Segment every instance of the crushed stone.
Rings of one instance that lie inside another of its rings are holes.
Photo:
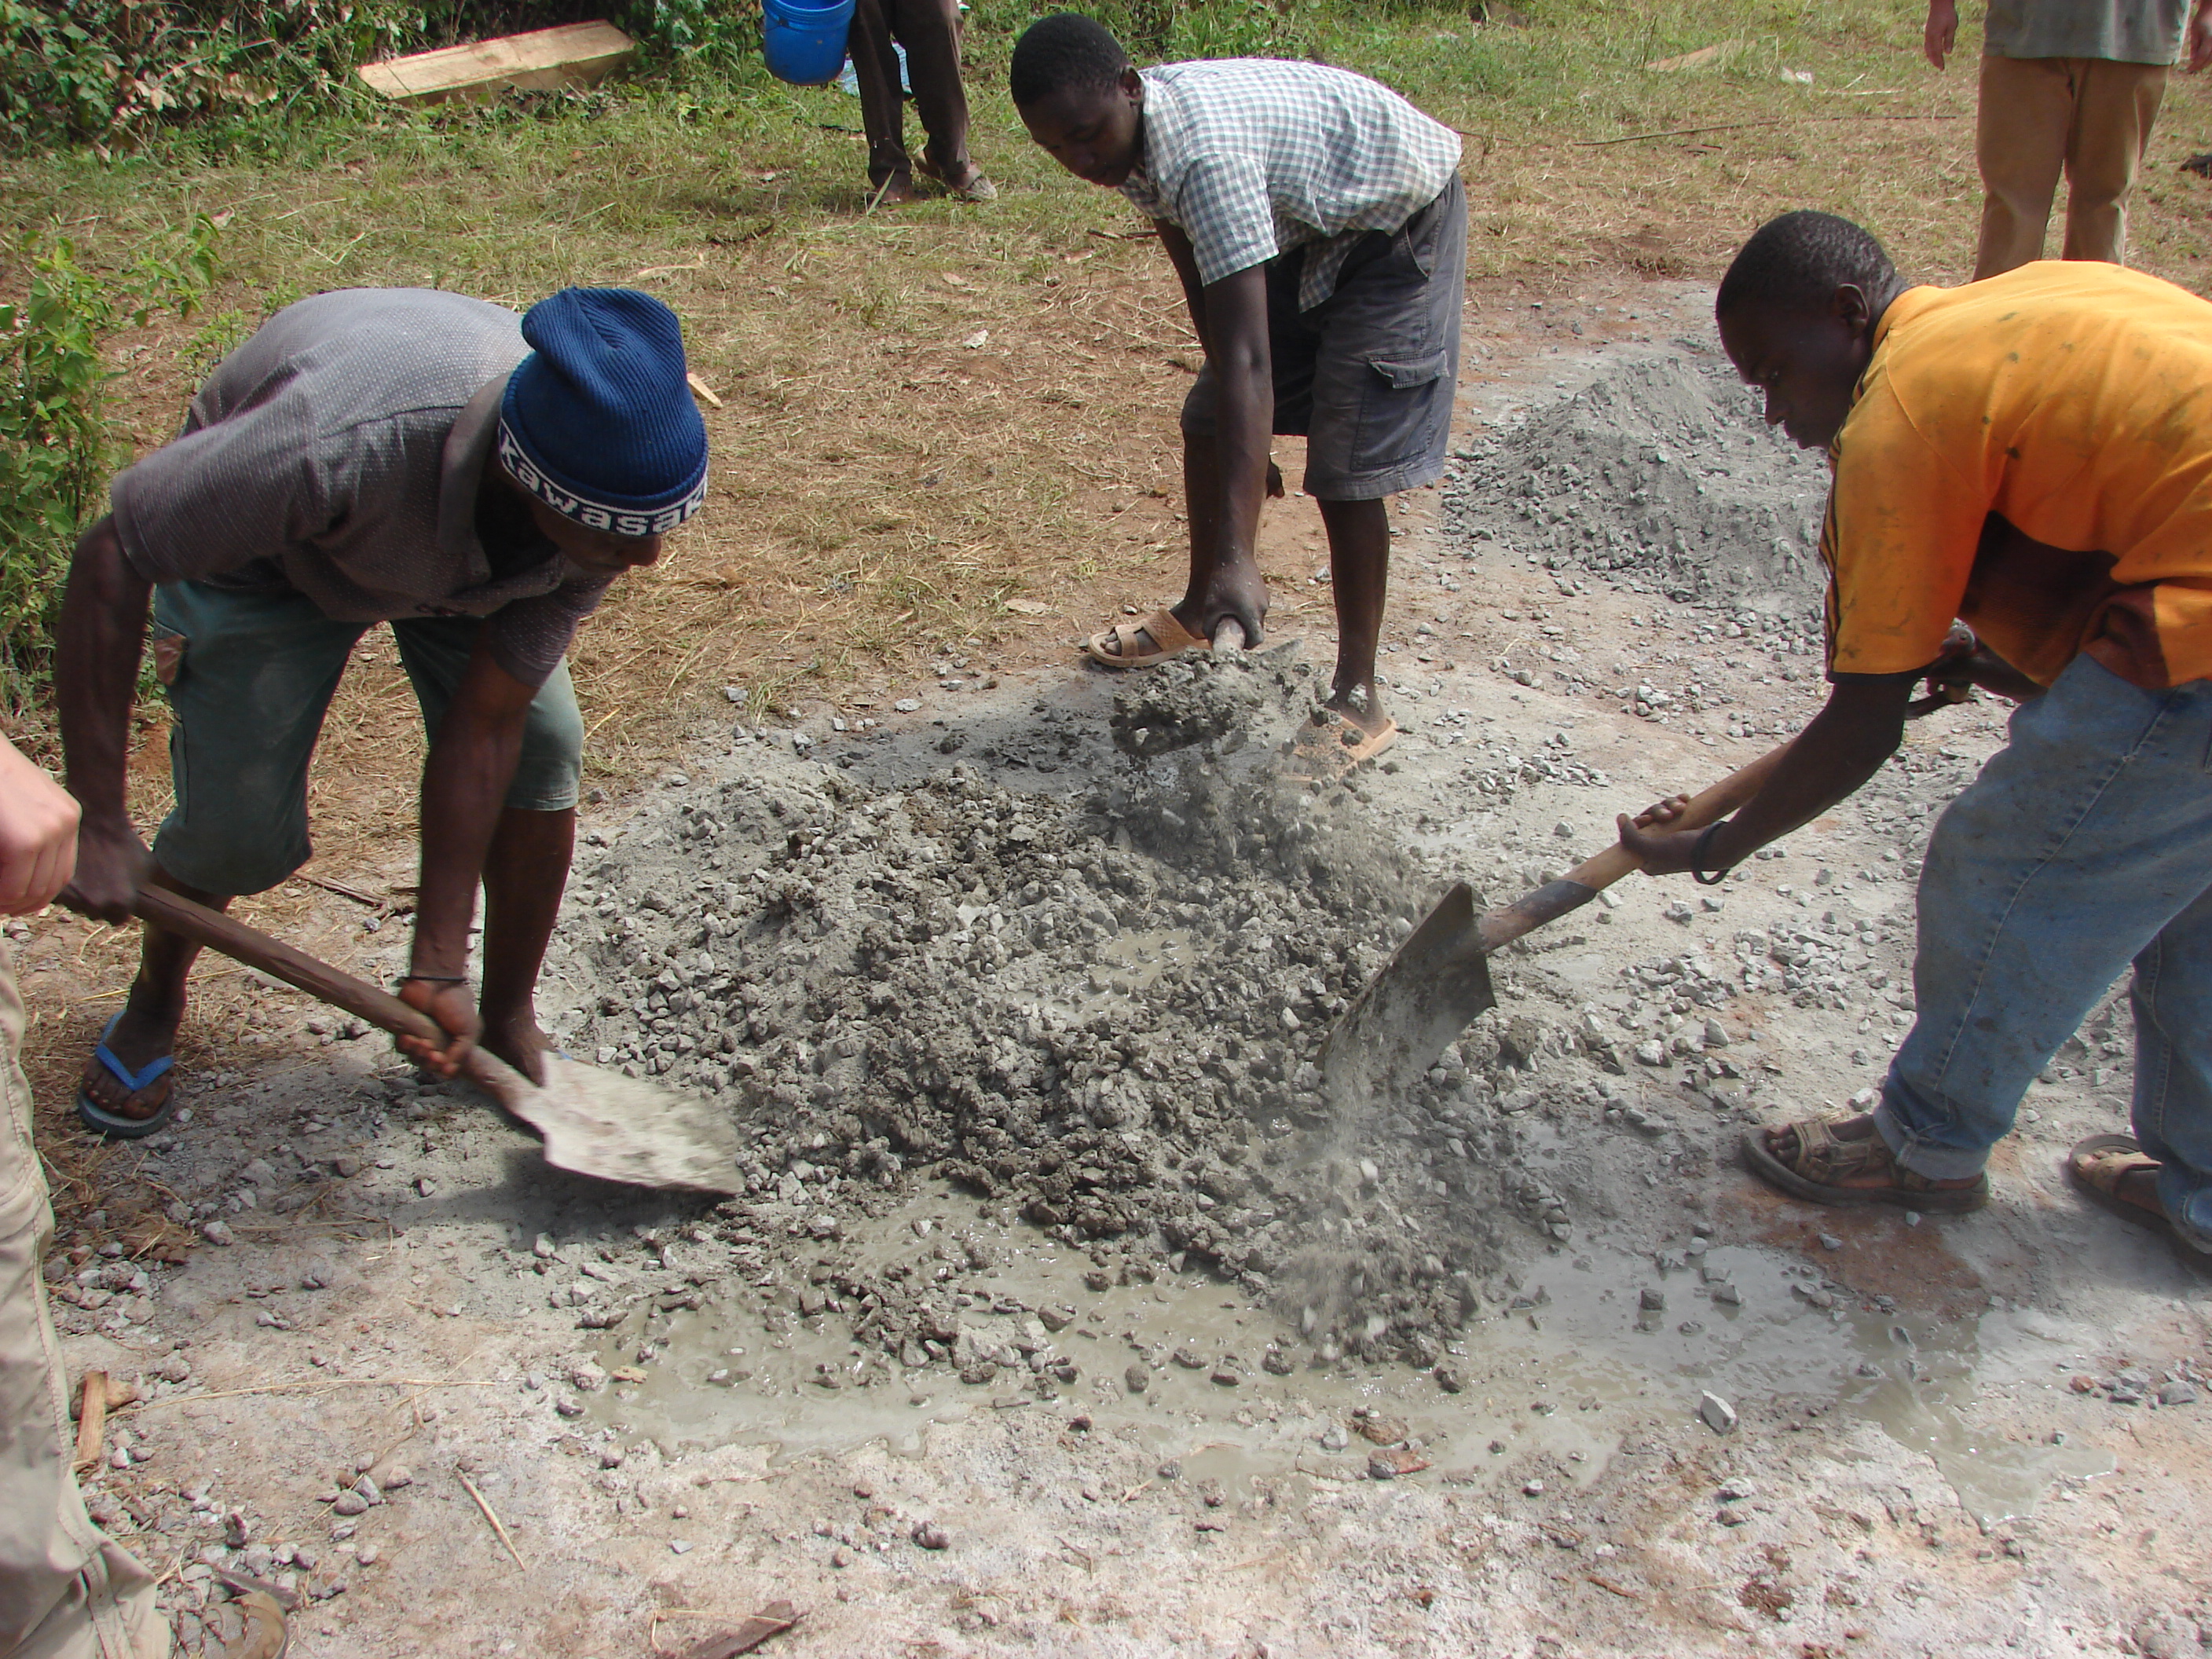
[[[1010,1356],[962,1351],[956,1310],[925,1275],[845,1272],[840,1216],[881,1212],[923,1174],[952,1178],[989,1206],[1089,1249],[1104,1284],[1203,1263],[1276,1311],[1309,1356],[1437,1362],[1441,1345],[1499,1288],[1499,1214],[1515,1211],[1559,1238],[1570,1224],[1559,1195],[1513,1173],[1510,1113],[1542,1038],[1522,1019],[1508,1042],[1474,1030],[1378,1122],[1346,1127],[1322,1098],[1319,1044],[1407,927],[1435,882],[1413,854],[1376,836],[1344,793],[1312,793],[1181,757],[1059,799],[996,787],[963,763],[905,790],[873,787],[817,763],[790,761],[775,775],[665,794],[577,876],[565,941],[599,994],[561,1033],[572,1053],[726,1100],[740,1127],[744,1196],[724,1207],[735,1261],[811,1261],[816,1303],[839,1293],[873,1305],[854,1332],[895,1357],[978,1371]],[[587,1328],[615,1318],[592,1285],[563,1286]]]
[[[1817,542],[1828,479],[1821,457],[1803,453],[1759,420],[1755,401],[1710,343],[1684,339],[1671,354],[1620,363],[1571,397],[1526,413],[1514,424],[1462,453],[1448,471],[1443,511],[1447,533],[1499,544],[1557,573],[1590,572],[1635,592],[1660,592],[1677,603],[1747,605],[1765,611],[1800,610],[1824,585]]]

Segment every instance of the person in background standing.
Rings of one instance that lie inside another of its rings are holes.
[[[975,202],[996,200],[997,187],[971,161],[968,152],[969,109],[961,77],[961,27],[957,0],[858,0],[850,28],[849,50],[859,88],[868,149],[868,176],[872,198],[886,205],[916,200],[910,158],[904,142],[904,118],[899,47],[903,47],[915,101],[928,142],[920,170],[960,199]]]
[[[2185,21],[2188,66],[2194,72],[2212,63],[2212,0],[2197,0],[2191,17],[2188,0],[1989,0],[1979,82],[1976,158],[1986,192],[1973,275],[1977,281],[2041,258],[2054,192],[2063,171],[2069,188],[2063,258],[2125,264],[2126,206],[2162,99],[2169,69],[2182,57]],[[1959,21],[1956,0],[1929,0],[1924,33],[1924,55],[1941,71],[1955,44]]]

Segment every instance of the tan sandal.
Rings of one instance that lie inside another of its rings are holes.
[[[1193,650],[1210,649],[1209,641],[1186,629],[1170,611],[1164,608],[1139,622],[1118,623],[1088,638],[1084,647],[1093,660],[1111,670],[1128,670],[1150,668]],[[1149,640],[1153,648],[1144,652],[1138,648],[1139,640]]]
[[[1333,708],[1317,708],[1289,746],[1285,775],[1295,782],[1339,781],[1394,746],[1399,734],[1396,724],[1386,716],[1383,730],[1371,733]]]
[[[1814,1119],[1781,1126],[1758,1126],[1746,1131],[1741,1142],[1742,1158],[1752,1173],[1783,1191],[1808,1201],[1832,1206],[1882,1202],[1927,1212],[1966,1213],[1987,1205],[1990,1194],[1986,1172],[1966,1187],[1948,1187],[1899,1165],[1877,1130],[1861,1139],[1842,1139],[1834,1134],[1832,1124],[1848,1120]],[[1786,1162],[1769,1146],[1769,1137],[1784,1129],[1796,1136],[1796,1152]],[[1887,1184],[1878,1186],[1843,1185],[1850,1176],[1871,1173],[1887,1174]]]
[[[2135,1137],[2117,1133],[2102,1133],[2085,1138],[2069,1149],[2063,1167],[2076,1189],[2097,1206],[2130,1223],[2161,1233],[2198,1264],[2212,1261],[2212,1255],[2197,1249],[2177,1233],[2165,1211],[2148,1208],[2122,1197],[2117,1188],[2124,1176],[2139,1170],[2158,1170],[2162,1163],[2144,1152]]]

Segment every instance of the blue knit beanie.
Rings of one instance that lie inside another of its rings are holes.
[[[708,451],[707,433],[689,388],[680,324],[672,311],[656,297],[629,289],[568,288],[535,304],[522,318],[521,332],[534,351],[509,374],[497,441],[501,462],[526,492],[559,514],[586,526],[632,538],[664,533],[693,516],[704,505]]]

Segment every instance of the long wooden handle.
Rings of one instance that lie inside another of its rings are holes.
[[[1793,744],[1794,741],[1779,745],[1692,797],[1679,816],[1664,826],[1669,831],[1701,830],[1725,817],[1757,794]],[[1565,878],[1599,891],[1642,867],[1636,857],[1618,841],[1569,872]]]
[[[158,887],[142,887],[134,908],[141,919],[276,978],[395,1035],[415,1036],[442,1046],[450,1037],[433,1019],[381,989],[345,973],[251,927]]]
[[[1481,950],[1486,955],[1589,901],[1596,893],[1642,867],[1633,854],[1618,842],[1512,904],[1486,913],[1475,924]],[[1793,744],[1792,738],[1692,797],[1666,828],[1674,831],[1699,830],[1723,817],[1757,794]]]

